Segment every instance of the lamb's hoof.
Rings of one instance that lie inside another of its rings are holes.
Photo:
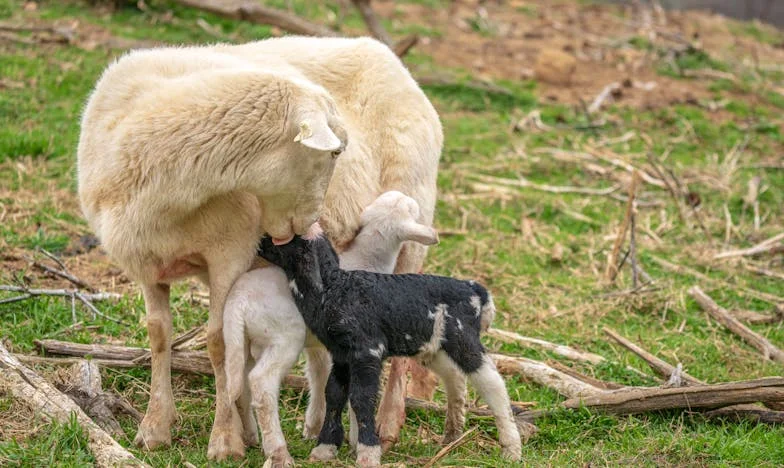
[[[232,458],[242,458],[245,454],[245,445],[243,439],[239,434],[239,432],[224,428],[213,427],[209,442],[207,455],[209,460],[220,461]]]
[[[270,456],[267,458],[262,467],[263,468],[289,468],[295,466],[293,458],[287,453]]]
[[[170,424],[165,424],[158,418],[153,418],[149,416],[145,416],[138,430],[133,443],[138,447],[147,450],[153,450],[171,446],[171,439]]]
[[[247,430],[243,431],[243,441],[246,447],[257,447],[259,444],[259,436],[258,431],[254,429],[255,430]]]
[[[326,461],[331,460],[336,458],[338,449],[337,450],[337,446],[329,444],[320,444],[311,451],[309,459],[311,461]]]
[[[357,447],[357,454],[356,465],[363,468],[380,467],[380,462],[382,450],[380,445],[368,446],[360,443]]]
[[[508,460],[513,461],[521,461],[522,452],[520,444],[513,446],[507,446],[502,448],[502,457]]]

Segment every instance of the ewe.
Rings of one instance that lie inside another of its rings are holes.
[[[153,369],[149,404],[135,443],[150,448],[171,444],[170,427],[175,418],[170,373],[172,323],[169,302],[169,283],[193,274],[210,284],[208,351],[216,374],[216,414],[207,454],[214,459],[244,455],[241,418],[228,397],[224,370],[223,313],[226,296],[237,278],[250,269],[259,237],[265,232],[283,242],[304,231],[320,216],[330,238],[340,246],[348,246],[358,227],[360,213],[380,192],[396,189],[411,195],[422,208],[419,223],[431,224],[435,202],[436,172],[443,139],[437,113],[401,63],[386,46],[370,39],[292,38],[261,41],[249,44],[157,49],[132,52],[107,68],[86,105],[78,151],[78,186],[83,213],[110,255],[141,287],[145,300]],[[410,244],[402,248],[397,271],[418,271],[427,248]],[[394,438],[402,413],[402,399],[389,406],[395,412],[389,438]],[[335,164],[335,155],[345,148],[345,152]]]
[[[227,298],[224,316],[224,338],[226,346],[226,368],[228,392],[232,401],[237,401],[246,431],[256,431],[249,398],[255,410],[262,434],[262,445],[271,467],[293,466],[280,425],[278,407],[280,383],[296,361],[303,347],[306,353],[310,396],[305,422],[304,436],[314,438],[318,435],[325,416],[325,388],[331,364],[328,352],[308,330],[293,300],[290,283],[281,269],[275,266],[249,271],[238,279]],[[383,194],[362,212],[359,232],[353,242],[340,256],[340,267],[349,270],[359,269],[392,274],[403,241],[413,241],[425,244],[437,243],[437,232],[430,227],[417,222],[421,212],[415,200],[399,192],[391,191]],[[246,376],[250,387],[250,394],[245,386]]]
[[[348,399],[356,415],[358,425],[357,466],[380,466],[381,449],[375,427],[374,413],[383,359],[392,356],[413,356],[444,379],[447,394],[447,417],[445,439],[454,439],[462,430],[464,421],[465,377],[469,379],[489,406],[495,417],[503,455],[513,461],[521,458],[521,441],[512,413],[504,382],[480,342],[480,332],[488,328],[495,313],[493,302],[486,289],[474,282],[430,275],[404,274],[382,274],[364,271],[348,271],[340,269],[337,255],[326,238],[317,235],[310,239],[297,236],[288,244],[277,246],[266,236],[259,245],[259,255],[285,271],[296,305],[309,329],[330,352],[333,362],[326,389],[326,418],[318,438],[319,445],[311,451],[311,458],[325,460],[333,459],[344,438],[341,415]]]

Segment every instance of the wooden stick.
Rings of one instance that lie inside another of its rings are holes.
[[[607,188],[599,189],[569,186],[555,186],[544,184],[537,184],[523,178],[513,179],[476,174],[470,176],[488,184],[512,187],[527,188],[553,193],[575,193],[589,195],[609,195],[621,188],[616,185]],[[492,190],[494,187],[490,185],[473,184],[474,187],[479,187],[488,188]]]
[[[352,2],[359,11],[368,29],[374,37],[384,43],[389,47],[393,47],[393,41],[377,17],[371,6],[371,0],[352,0]]]
[[[782,297],[748,288],[730,284],[725,281],[712,278],[694,269],[681,265],[677,265],[654,255],[649,254],[648,257],[652,259],[655,263],[668,270],[679,274],[692,276],[708,283],[721,285],[726,287],[730,287],[741,290],[746,294],[757,299],[776,305],[784,302],[784,297]]]
[[[423,468],[431,468],[450,452],[455,449],[467,442],[469,440],[469,436],[474,437],[474,433],[479,426],[474,426],[467,431],[463,433],[460,437],[450,443],[437,452],[437,454],[426,463]]]
[[[490,354],[500,373],[508,375],[521,375],[528,378],[541,385],[552,389],[568,398],[597,394],[603,392],[603,390],[553,368],[542,362],[519,357],[513,357],[497,354]]]
[[[784,273],[778,272],[763,268],[751,265],[745,265],[745,268],[750,271],[762,276],[766,276],[779,279],[784,281]]]
[[[90,293],[79,292],[78,290],[72,289],[34,289],[17,286],[5,285],[0,285],[0,291],[21,292],[34,296],[44,295],[45,296],[72,296],[77,293],[81,294],[86,299],[90,301],[95,301],[116,300],[122,298],[122,295],[115,293],[104,292]]]
[[[766,240],[750,248],[722,252],[712,257],[715,259],[721,259],[742,256],[753,256],[769,252],[773,250],[782,248],[782,246],[777,244],[779,241],[784,240],[784,232],[781,233]]]
[[[149,466],[136,458],[119,444],[88,417],[77,404],[60,392],[45,380],[20,362],[0,343],[0,377],[5,383],[14,397],[32,406],[47,419],[68,423],[73,413],[88,436],[88,445],[96,460],[96,465],[100,467],[129,466]]]
[[[599,393],[584,397],[571,398],[562,404],[567,408],[576,409],[584,406],[604,412],[621,415],[680,408],[717,408],[742,403],[753,403],[761,401],[784,401],[784,377],[771,377],[755,380],[708,385],[671,388],[631,388]]]
[[[620,83],[614,82],[606,86],[601,91],[587,108],[587,112],[589,115],[594,113],[598,111],[601,107],[605,100],[614,92],[620,89]]]
[[[582,381],[586,383],[602,390],[617,390],[625,387],[625,386],[617,383],[605,381],[583,374],[557,361],[549,361],[546,363],[555,369]]]
[[[619,344],[634,353],[646,362],[656,374],[667,380],[671,377],[677,368],[662,360],[625,338],[609,327],[604,327],[603,332],[609,336]],[[704,382],[681,371],[681,378],[690,384],[704,384]]]
[[[694,286],[687,292],[697,301],[700,306],[716,320],[762,353],[765,359],[770,359],[780,363],[784,364],[784,352],[778,348],[765,338],[745,326],[734,317],[725,309],[721,307],[698,287],[698,286]]]
[[[705,417],[725,419],[736,421],[749,420],[754,422],[772,425],[779,425],[784,424],[784,411],[768,410],[757,406],[749,405],[734,405],[736,406],[727,407],[709,411],[704,413]]]
[[[607,280],[613,282],[618,274],[617,258],[624,240],[630,223],[630,219],[632,215],[637,186],[640,179],[638,171],[635,170],[632,174],[632,179],[629,188],[629,193],[625,216],[620,227],[611,252],[608,258],[606,273]]]
[[[540,339],[522,336],[516,333],[494,328],[487,329],[486,335],[492,338],[508,343],[518,344],[527,347],[539,347],[569,359],[573,360],[598,364],[604,361],[604,357],[592,353],[580,351],[565,345],[556,344]]]
[[[266,7],[256,2],[247,1],[235,2],[225,2],[214,0],[177,0],[177,3],[202,10],[224,17],[246,21],[258,24],[275,26],[292,33],[314,36],[337,37],[341,35],[329,28],[310,22],[290,13],[273,8]]]
[[[50,267],[37,261],[32,261],[33,266],[53,275],[63,278],[75,285],[76,287],[85,289],[91,292],[96,292],[96,289],[92,287],[84,281],[64,270],[59,270],[55,268]]]

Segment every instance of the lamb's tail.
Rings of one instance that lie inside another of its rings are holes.
[[[475,282],[471,282],[471,286],[472,288],[480,298],[480,308],[479,312],[480,316],[480,332],[485,332],[491,325],[494,320],[496,314],[496,310],[492,296],[483,286]]]
[[[245,369],[248,352],[248,345],[245,333],[245,324],[243,314],[239,313],[233,314],[235,310],[238,312],[242,305],[238,303],[230,300],[226,302],[224,317],[224,325],[223,329],[225,348],[225,371],[227,379],[227,391],[232,402],[235,402],[242,394],[246,377],[246,373]]]

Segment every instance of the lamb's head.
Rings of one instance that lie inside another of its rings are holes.
[[[398,191],[388,191],[379,196],[376,200],[366,207],[361,215],[360,222],[361,231],[369,232],[388,242],[399,244],[406,241],[412,241],[428,245],[438,244],[438,235],[436,230],[419,222],[420,208],[415,200]]]
[[[268,236],[262,238],[257,249],[257,254],[261,257],[284,270],[289,277],[299,278],[304,277],[308,278],[311,282],[321,284],[321,278],[320,265],[325,264],[334,264],[337,268],[337,257],[331,245],[324,235],[318,223],[314,223],[305,235],[295,235],[288,243],[280,244]]]
[[[323,88],[311,84],[292,81],[288,87],[289,104],[282,122],[288,127],[284,135],[282,145],[267,158],[270,183],[259,197],[261,208],[261,227],[279,244],[286,243],[296,234],[304,234],[317,220],[321,214],[326,192],[333,173],[337,157],[344,151],[348,142],[347,133],[340,119],[333,99]]]

